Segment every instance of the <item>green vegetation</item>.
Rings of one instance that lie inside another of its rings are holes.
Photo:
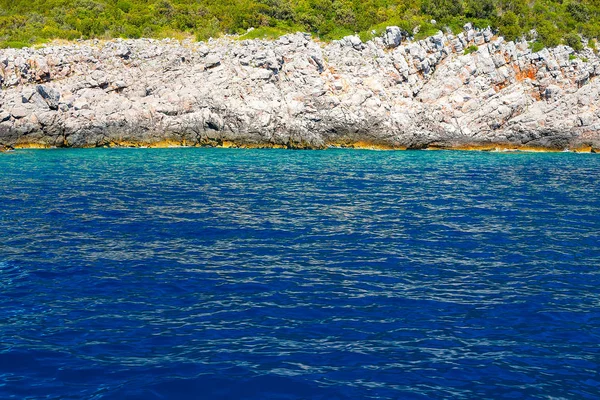
[[[465,22],[472,22],[477,27],[495,26],[510,41],[526,36],[534,28],[538,33],[534,48],[538,49],[563,43],[580,50],[583,45],[582,38],[593,39],[600,37],[600,0],[314,0],[0,0],[0,47],[23,47],[53,39],[108,38],[166,37],[206,39],[224,34],[238,34],[245,38],[275,38],[286,33],[300,30],[310,32],[325,40],[336,39],[357,32],[364,41],[382,33],[388,25],[396,25],[411,33],[418,27],[415,38],[419,39],[436,33],[439,29],[447,28],[458,34]],[[256,28],[248,33],[248,28]]]
[[[575,50],[578,51],[583,49],[583,45],[581,39],[581,38],[578,34],[572,33],[568,33],[568,34],[564,36],[564,40],[567,45],[571,47]]]
[[[530,44],[530,49],[531,47],[532,52],[537,52],[542,50],[545,48],[544,44],[538,41],[537,41]]]
[[[592,39],[591,38],[588,42],[588,47],[593,50],[595,50],[597,49],[597,45],[596,40]]]
[[[478,51],[478,47],[474,45],[468,47],[464,50],[464,54],[470,54]]]

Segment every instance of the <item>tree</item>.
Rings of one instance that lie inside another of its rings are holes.
[[[519,38],[523,34],[522,29],[519,25],[519,19],[517,15],[512,11],[508,11],[500,18],[499,23],[499,30],[506,40],[513,41]]]
[[[427,14],[430,15],[439,20],[445,19],[450,17],[457,16],[463,13],[463,6],[462,1],[458,0],[423,0],[422,5],[422,11]]]
[[[466,5],[466,16],[469,18],[487,19],[492,17],[496,15],[496,8],[494,0],[467,0]]]
[[[517,15],[521,15],[525,13],[528,9],[528,5],[526,0],[499,0],[498,5],[499,9],[503,12],[511,11]]]
[[[538,34],[538,41],[542,43],[545,47],[554,47],[560,44],[561,40],[561,35],[558,29],[554,24],[547,20],[542,20],[536,25],[536,30]]]

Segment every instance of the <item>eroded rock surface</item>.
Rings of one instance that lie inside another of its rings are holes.
[[[65,46],[50,46],[39,49],[0,50],[0,147],[62,147],[188,145],[311,148],[350,146],[385,148],[503,148],[600,151],[600,86],[597,76],[600,72],[600,59],[589,49],[576,54],[565,45],[532,53],[527,43],[506,42],[488,29],[477,32],[467,25],[465,32],[455,35],[440,33],[423,41],[413,41],[403,36],[399,29],[389,27],[382,38],[365,43],[354,35],[325,45],[302,33],[285,36],[276,41],[238,41],[226,38],[202,43],[146,40],[88,41]],[[464,49],[476,43],[478,51],[464,56]]]

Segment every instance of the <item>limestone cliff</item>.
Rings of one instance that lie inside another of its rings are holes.
[[[274,41],[219,39],[203,43],[145,40],[91,41],[43,47],[39,49],[0,50],[0,148],[195,145],[309,148],[337,146],[387,148],[493,148],[600,151],[600,83],[600,60],[590,48],[578,53],[565,45],[532,53],[527,43],[506,42],[489,30],[477,31],[468,26],[461,35],[439,34],[418,42],[403,37],[399,29],[391,26],[383,37],[364,44],[355,36],[324,44],[303,33],[289,35]],[[476,45],[478,51],[465,55],[465,47]]]

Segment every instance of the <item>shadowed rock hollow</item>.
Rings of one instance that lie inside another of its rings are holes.
[[[331,146],[394,148],[528,149],[600,151],[599,88],[600,61],[590,48],[577,54],[565,45],[532,53],[527,43],[506,42],[488,30],[478,31],[468,28],[457,36],[441,33],[419,42],[404,39],[399,29],[390,27],[383,37],[363,44],[357,36],[323,44],[302,33],[285,36],[275,41],[238,41],[228,38],[199,43],[147,39],[107,42],[88,41],[64,46],[50,46],[39,49],[0,50],[0,148],[37,147],[151,146],[198,145],[253,147],[320,148]],[[465,47],[477,44],[478,51],[465,55]]]

